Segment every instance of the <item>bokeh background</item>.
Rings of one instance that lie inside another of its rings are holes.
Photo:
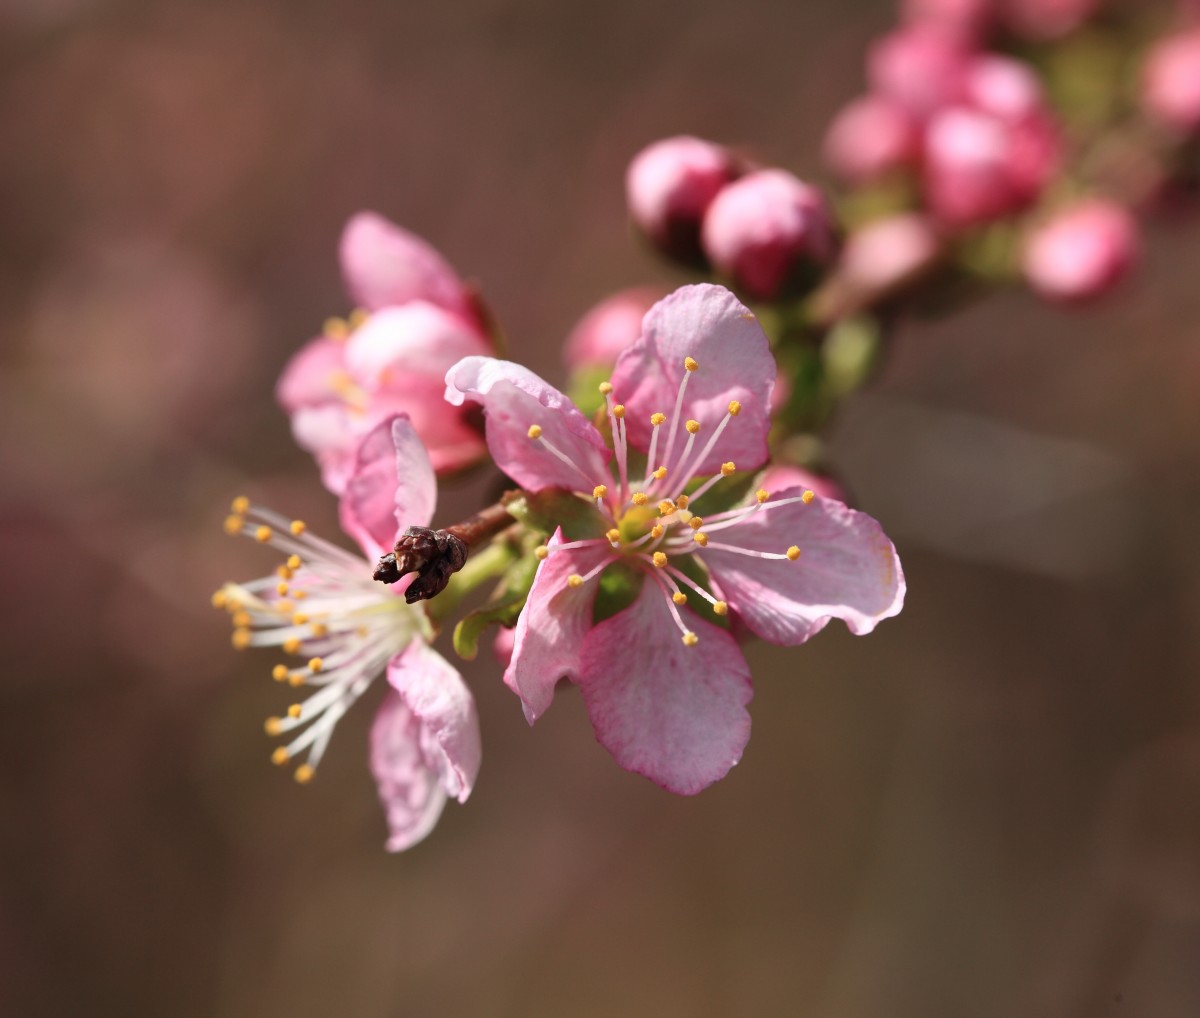
[[[680,131],[715,138],[818,179],[817,143],[828,116],[860,87],[861,49],[893,16],[883,0],[662,0],[595,5],[477,0],[435,6],[376,0],[1,0],[0,14],[0,582],[4,639],[0,692],[0,1013],[13,1016],[804,1015],[813,1018],[1189,1017],[1200,1013],[1200,528],[1200,218],[1154,226],[1137,283],[1095,312],[1069,316],[1017,291],[897,332],[883,377],[840,416],[830,438],[843,478],[898,542],[911,586],[907,610],[864,640],[835,625],[799,652],[754,645],[754,734],[741,766],[697,799],[673,798],[611,763],[570,690],[532,731],[485,656],[467,671],[484,717],[485,763],[474,797],[413,852],[390,857],[366,759],[367,705],[343,722],[316,782],[303,789],[270,765],[261,720],[282,705],[265,656],[234,654],[210,591],[273,566],[268,553],[220,532],[228,498],[245,490],[333,535],[335,510],[270,395],[284,358],[345,304],[334,253],[343,220],[372,207],[427,237],[484,290],[519,357],[560,382],[559,343],[585,308],[621,285],[677,281],[630,237],[623,210],[622,169],[641,144]],[[442,521],[471,512],[490,479],[480,475],[442,494]]]

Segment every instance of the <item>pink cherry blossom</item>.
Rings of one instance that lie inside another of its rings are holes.
[[[779,644],[801,644],[835,617],[862,634],[903,606],[904,582],[894,548],[873,519],[803,488],[757,492],[748,503],[722,509],[717,486],[740,470],[756,470],[764,464],[775,366],[766,337],[753,314],[725,288],[707,284],[683,287],[648,311],[639,340],[619,358],[610,382],[602,383],[610,441],[558,391],[519,365],[482,357],[467,358],[447,372],[447,400],[483,406],[489,448],[501,469],[527,489],[565,488],[580,500],[584,520],[568,538],[561,526],[537,555],[541,560],[516,630],[505,682],[518,693],[531,723],[549,707],[557,681],[565,676],[580,686],[597,737],[621,765],[681,794],[693,794],[725,775],[739,759],[749,736],[750,675],[737,642],[722,625],[728,615],[756,634]],[[629,586],[632,604],[597,620],[597,592],[606,576]]]
[[[642,319],[651,306],[665,295],[665,290],[657,287],[641,287],[621,291],[607,298],[592,308],[581,318],[568,337],[564,351],[564,362],[571,372],[587,368],[610,370],[621,353],[637,339],[640,333]]]
[[[890,216],[867,223],[848,237],[842,251],[837,274],[838,284],[852,304],[864,299],[876,300],[902,288],[929,270],[941,256],[942,241],[929,218],[917,213],[905,213]]]
[[[997,0],[902,0],[902,18],[911,23],[922,24],[953,35],[964,40],[973,41],[983,36],[992,26],[996,16]]]
[[[278,765],[304,757],[294,776],[302,783],[312,779],[339,720],[385,671],[389,687],[370,732],[370,762],[389,826],[388,850],[401,851],[428,835],[448,798],[466,801],[480,766],[479,726],[473,699],[458,672],[428,645],[432,632],[421,607],[407,604],[401,594],[407,583],[385,588],[372,580],[373,563],[311,534],[304,524],[238,498],[226,525],[231,533],[242,533],[287,556],[276,572],[250,582],[226,584],[213,601],[233,613],[235,647],[273,647],[299,660],[274,666],[273,678],[289,686],[310,688],[309,696],[266,722],[267,734],[290,737],[271,757]],[[434,511],[436,494],[433,466],[409,419],[399,415],[379,423],[360,443],[340,508],[344,525],[372,560],[393,542],[401,525],[427,525]]]
[[[973,51],[964,40],[926,23],[920,23],[897,29],[875,42],[868,53],[868,79],[872,92],[892,100],[917,118],[927,118],[941,109],[962,100],[965,77]]]
[[[1101,5],[1100,0],[1001,0],[1002,17],[1006,25],[1014,32],[1025,37],[1038,40],[1059,38],[1080,27],[1095,14]]]
[[[832,122],[825,136],[823,150],[825,161],[845,179],[855,182],[864,182],[878,179],[892,172],[909,167],[916,162],[920,151],[920,134],[916,119],[897,103],[883,96],[869,95],[855,100],[843,108]]]
[[[1066,302],[1078,302],[1106,294],[1130,273],[1139,254],[1138,228],[1133,216],[1123,207],[1105,200],[1091,199],[1062,210],[1031,233],[1023,251],[1023,267],[1026,278],[1037,292],[1048,299]]]
[[[1142,103],[1148,114],[1159,122],[1181,133],[1200,132],[1200,29],[1193,29],[1186,32],[1170,36],[1156,43],[1148,53],[1143,71],[1142,90]]]
[[[356,444],[372,429],[398,412],[405,412],[427,446],[437,472],[454,471],[480,458],[484,447],[477,429],[440,397],[445,370],[464,355],[488,353],[492,348],[476,316],[469,290],[437,252],[424,241],[370,212],[353,216],[343,231],[340,252],[348,291],[363,307],[347,322],[332,318],[321,335],[300,349],[287,364],[277,386],[276,398],[290,417],[296,442],[316,456],[326,488],[340,495],[353,468]]]

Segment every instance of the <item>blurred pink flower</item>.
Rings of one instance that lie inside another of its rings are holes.
[[[969,41],[977,40],[992,27],[997,11],[997,0],[902,0],[901,10],[903,19],[910,23],[929,26]]]
[[[1173,129],[1187,133],[1200,130],[1200,28],[1165,38],[1156,43],[1148,53],[1143,71],[1142,86],[1142,104],[1150,116]]]
[[[770,300],[810,289],[836,254],[838,242],[833,213],[821,191],[780,169],[754,171],[721,190],[703,218],[702,244],[713,265],[751,298]]]
[[[215,606],[228,608],[234,621],[234,647],[275,647],[302,660],[298,665],[277,664],[273,678],[294,687],[314,687],[307,699],[288,708],[287,715],[266,720],[267,734],[297,733],[271,756],[280,765],[306,753],[294,776],[301,782],[311,780],[341,717],[385,670],[390,687],[371,727],[369,759],[389,825],[388,850],[401,851],[423,839],[435,824],[448,797],[467,800],[480,765],[480,736],[473,698],[455,668],[427,645],[432,633],[422,608],[405,603],[402,583],[393,591],[371,580],[373,564],[309,533],[304,524],[237,498],[225,526],[287,555],[277,572],[246,583],[229,583],[213,597]],[[428,524],[435,508],[436,486],[432,464],[411,423],[401,415],[379,423],[360,443],[340,508],[344,527],[372,559],[391,546],[401,526]]]
[[[1138,228],[1133,216],[1121,205],[1093,198],[1060,211],[1030,234],[1023,250],[1023,271],[1031,287],[1042,296],[1056,301],[1077,302],[1105,294],[1127,276],[1137,262],[1139,251]]]
[[[917,213],[904,213],[869,222],[849,235],[842,250],[837,273],[838,285],[854,303],[854,298],[868,298],[875,300],[903,287],[929,269],[939,259],[942,249],[942,240],[929,218]]]
[[[573,372],[589,367],[610,369],[621,353],[639,337],[644,315],[665,294],[662,288],[647,286],[620,291],[602,301],[586,312],[569,335],[564,348],[564,361],[569,371]]]
[[[854,100],[841,109],[828,128],[822,145],[825,162],[844,178],[853,182],[864,182],[874,180],[915,163],[920,151],[920,133],[914,118],[899,104],[881,95],[868,95]]]
[[[688,136],[677,136],[655,142],[640,151],[629,164],[626,175],[627,202],[633,221],[657,247],[669,255],[686,262],[701,260],[700,231],[704,213],[721,188],[740,175],[740,162],[731,150],[711,142]]]
[[[965,77],[973,51],[965,41],[925,23],[898,28],[876,41],[868,52],[868,80],[873,92],[888,98],[919,118],[927,118],[938,110],[961,100]]]
[[[518,693],[531,723],[550,706],[555,685],[563,675],[579,684],[598,739],[622,766],[680,794],[694,794],[725,775],[739,759],[749,736],[752,688],[746,660],[730,632],[696,614],[697,609],[720,619],[732,612],[751,632],[779,644],[801,644],[837,616],[862,634],[901,609],[904,583],[895,551],[874,520],[800,488],[758,493],[751,503],[701,518],[692,512],[711,489],[739,469],[756,469],[764,463],[775,364],[765,335],[751,312],[723,287],[700,285],[681,288],[648,312],[640,339],[618,359],[611,383],[602,383],[613,445],[559,392],[518,364],[479,357],[466,358],[447,374],[447,398],[458,405],[471,399],[484,407],[488,446],[500,467],[526,489],[567,488],[583,502],[538,554],[541,562],[515,632],[514,653],[504,681]],[[626,605],[598,622],[594,617],[602,573],[626,585]],[[629,477],[629,447],[646,453],[646,476]]]
[[[470,291],[431,245],[373,213],[361,212],[350,219],[343,232],[339,251],[348,291],[364,308],[347,322],[331,318],[323,334],[302,347],[287,364],[277,384],[277,399],[290,417],[296,442],[316,456],[327,488],[339,496],[353,467],[356,444],[382,421],[399,412],[406,413],[429,450],[435,471],[454,471],[477,460],[485,449],[478,431],[460,412],[446,405],[440,394],[445,370],[464,355],[489,353],[492,346],[479,322]]]
[[[1080,27],[1095,14],[1101,5],[1100,0],[1002,0],[1003,20],[1010,29],[1019,35],[1037,40],[1058,38]]]
[[[847,501],[845,492],[838,483],[828,477],[791,464],[771,464],[760,479],[761,486],[769,491],[778,491],[794,488],[810,490],[822,498],[835,500],[843,503]]]

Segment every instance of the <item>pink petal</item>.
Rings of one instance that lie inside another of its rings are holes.
[[[837,501],[817,496],[811,504],[798,503],[757,511],[736,526],[710,532],[710,544],[700,553],[722,595],[756,635],[776,644],[791,645],[803,643],[834,618],[841,618],[855,635],[868,633],[883,619],[896,615],[903,606],[905,583],[897,553],[876,520]],[[716,542],[750,550],[783,553],[793,544],[800,549],[799,560],[755,558],[713,547]],[[774,495],[772,502],[802,495],[802,488],[788,488]]]
[[[375,213],[363,211],[352,216],[344,228],[340,243],[340,259],[346,287],[354,301],[370,311],[415,300],[425,300],[452,311],[470,314],[469,303],[463,283],[447,261],[427,242]]]
[[[291,415],[290,423],[293,436],[298,445],[315,456],[318,462],[325,487],[335,495],[341,495],[354,467],[354,452],[358,433],[354,419],[344,404],[332,402],[299,408]]]
[[[393,416],[382,421],[360,441],[355,458],[355,467],[347,483],[339,505],[340,520],[344,531],[358,541],[368,559],[372,560],[392,548],[398,531],[408,526],[426,526],[432,518],[436,503],[436,481],[429,457],[407,416]]]
[[[377,783],[378,793],[385,812],[389,834],[386,846],[389,851],[398,852],[412,847],[428,835],[439,819],[447,797],[436,773],[427,766],[421,746],[421,723],[396,692],[389,689],[375,717],[370,734],[370,767]]]
[[[488,345],[463,319],[425,301],[413,301],[403,306],[387,308],[374,314],[350,336],[345,345],[345,366],[357,382],[370,392],[403,387],[405,380],[414,376],[443,378],[446,370],[464,356],[488,353]]]
[[[277,401],[287,413],[291,414],[301,407],[339,399],[337,384],[339,379],[345,378],[345,347],[343,343],[322,336],[308,342],[288,360],[275,388]]]
[[[469,399],[483,406],[486,416],[486,440],[496,464],[517,483],[529,489],[557,487],[590,492],[596,485],[612,482],[607,464],[611,455],[597,429],[586,419],[567,397],[527,369],[515,363],[488,357],[466,357],[447,371],[445,399],[457,407]],[[562,455],[556,455],[541,442],[530,438],[528,432],[533,424],[541,428],[542,438]]]
[[[550,707],[557,682],[563,678],[578,681],[581,644],[591,625],[597,586],[595,580],[574,589],[567,585],[567,579],[572,573],[585,574],[612,553],[607,545],[599,542],[596,546],[552,553],[539,565],[525,605],[515,628],[512,656],[504,676],[505,683],[520,696],[527,720],[531,724]],[[548,545],[551,549],[563,542],[561,529],[556,531]]]
[[[457,670],[420,639],[414,639],[403,652],[389,662],[387,674],[389,682],[421,724],[420,745],[427,767],[438,775],[441,785],[447,794],[463,802],[468,798],[480,768],[481,746],[478,718],[473,698]]]
[[[741,414],[732,420],[712,450],[698,463],[695,473],[715,473],[725,461],[733,460],[740,469],[755,469],[767,459],[766,438],[770,423],[770,399],[777,369],[765,335],[752,312],[727,289],[709,283],[682,287],[650,309],[644,320],[641,338],[621,355],[613,372],[614,397],[625,405],[628,434],[632,445],[647,452],[651,433],[650,416],[657,412],[672,415],[687,356],[696,360],[700,366],[689,378],[681,413],[684,419],[694,418],[703,426],[696,440],[702,444],[724,417],[731,399],[742,403]],[[676,441],[679,451],[685,438],[681,420]],[[666,462],[665,451],[660,444],[658,458]]]
[[[732,636],[683,608],[684,623],[700,638],[697,646],[686,647],[668,610],[666,596],[653,578],[648,578],[635,604],[593,627],[583,643],[580,687],[598,740],[623,768],[642,774],[669,791],[693,795],[725,775],[739,760],[750,735],[750,718],[746,708],[753,694],[748,665]]]

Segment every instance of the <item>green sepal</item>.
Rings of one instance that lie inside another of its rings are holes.
[[[479,640],[487,629],[494,624],[513,626],[526,602],[536,571],[538,560],[532,555],[526,555],[516,560],[506,573],[487,604],[463,617],[455,627],[452,641],[456,653],[465,660],[472,660],[477,656]]]
[[[867,381],[877,361],[881,343],[881,334],[878,320],[866,314],[840,320],[829,332],[822,346],[822,358],[824,362],[824,394],[827,399],[834,400],[858,389]]]
[[[593,621],[597,623],[611,617],[634,603],[639,595],[646,578],[644,570],[633,567],[623,561],[618,561],[606,568],[597,580],[598,591],[593,610]]]
[[[534,492],[520,492],[506,499],[504,504],[507,511],[526,528],[539,531],[548,535],[553,533],[556,527],[561,527],[565,536],[571,540],[581,540],[603,534],[606,528],[605,519],[592,502],[564,489],[550,488]]]

